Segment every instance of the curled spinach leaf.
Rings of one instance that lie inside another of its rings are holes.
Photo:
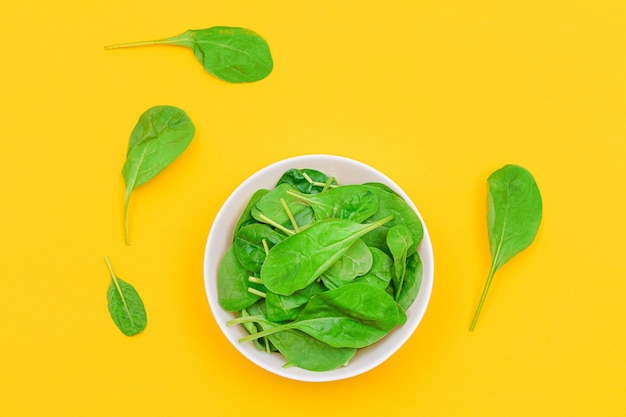
[[[542,217],[542,198],[538,187],[531,173],[521,166],[515,165],[506,165],[490,175],[488,179],[487,218],[489,241],[492,262],[488,277],[470,328],[473,331],[481,311],[494,275],[497,270],[514,256],[529,246],[534,240],[539,228]]]
[[[196,58],[203,66],[206,71],[216,77],[227,82],[236,83],[252,82],[262,80],[270,74],[273,68],[273,61],[268,44],[260,35],[248,29],[235,27],[216,26],[211,28],[195,30],[188,30],[178,35],[164,39],[118,44],[104,47],[110,49],[150,45],[172,45],[190,48]]]
[[[419,252],[415,252],[407,258],[405,274],[402,286],[400,290],[396,292],[395,299],[400,306],[406,310],[411,306],[417,297],[420,289],[423,273],[423,266]]]
[[[399,296],[402,289],[406,269],[407,257],[412,254],[409,251],[413,244],[413,239],[410,231],[404,224],[398,224],[390,228],[386,237],[386,241],[393,258],[392,277],[395,289],[396,296]]]
[[[152,179],[175,160],[188,146],[192,140],[195,132],[194,126],[185,112],[178,108],[170,106],[156,106],[149,109],[141,115],[131,134],[128,147],[127,156],[122,172],[126,187],[124,203],[124,231],[126,243],[130,244],[128,221],[128,211],[131,194],[136,188]]]

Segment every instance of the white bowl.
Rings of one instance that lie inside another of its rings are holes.
[[[434,274],[434,265],[431,241],[425,224],[418,210],[405,192],[389,178],[375,169],[363,163],[343,157],[328,155],[304,155],[283,160],[265,167],[248,178],[230,195],[215,218],[209,234],[205,250],[204,269],[205,288],[210,307],[219,327],[227,338],[238,351],[248,359],[260,367],[275,374],[294,380],[313,382],[321,382],[345,379],[367,372],[382,363],[398,350],[409,338],[418,326],[426,310],[432,290]],[[418,249],[423,265],[423,276],[418,297],[407,311],[407,320],[405,324],[397,327],[382,340],[369,347],[360,349],[347,366],[332,371],[320,372],[307,371],[296,367],[283,368],[284,358],[279,354],[269,354],[256,348],[252,342],[241,343],[237,340],[248,334],[238,325],[228,327],[224,324],[235,316],[224,309],[218,304],[217,287],[217,270],[222,257],[232,243],[233,230],[241,213],[252,195],[259,188],[273,188],[284,172],[293,168],[308,168],[318,170],[336,178],[339,184],[361,184],[367,182],[379,182],[387,185],[405,199],[409,206],[414,209],[424,226],[424,237]]]

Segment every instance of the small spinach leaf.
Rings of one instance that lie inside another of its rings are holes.
[[[348,284],[358,277],[366,274],[371,269],[373,262],[373,258],[372,253],[367,245],[359,238],[345,253],[326,270],[322,276],[322,280],[329,289]]]
[[[490,175],[488,179],[487,218],[490,249],[492,261],[488,277],[470,328],[471,332],[474,329],[495,273],[501,266],[532,243],[538,231],[542,217],[542,198],[538,187],[531,173],[521,166],[513,165],[506,165]]]
[[[263,292],[263,287],[258,284],[251,283],[249,280],[251,274],[238,260],[232,245],[227,251],[223,257],[218,268],[217,282],[218,296],[218,302],[226,311],[237,312],[243,310],[251,305],[261,297],[258,294],[252,293],[247,289],[254,288]]]
[[[378,211],[378,197],[365,187],[360,185],[346,185],[331,189],[320,193],[309,195],[288,191],[289,195],[297,196],[300,200],[304,201],[312,207],[318,220],[330,218],[342,218],[361,223]]]
[[[302,193],[309,194],[313,194],[321,192],[324,190],[325,186],[329,179],[327,175],[319,171],[311,169],[295,169],[295,168],[287,171],[283,174],[277,183],[277,186],[283,183],[289,183]]]
[[[238,232],[240,228],[248,224],[252,224],[258,222],[252,216],[251,212],[257,202],[265,195],[270,191],[266,189],[258,189],[252,196],[248,202],[241,215],[234,229],[234,236]]]
[[[419,252],[415,252],[407,258],[405,276],[401,289],[396,295],[396,300],[399,305],[406,310],[411,306],[417,297],[420,289],[423,272],[423,266]]]
[[[419,218],[413,209],[399,196],[388,192],[377,186],[370,185],[365,186],[376,195],[379,200],[378,211],[372,216],[365,221],[369,222],[373,222],[390,215],[394,215],[394,219],[383,227],[376,229],[363,237],[364,241],[371,247],[376,247],[388,253],[388,249],[385,242],[387,233],[390,228],[398,224],[404,224],[410,231],[413,238],[413,243],[409,250],[411,253],[416,250],[423,237],[423,226]]]
[[[392,279],[392,269],[393,261],[387,254],[379,249],[372,247],[368,247],[372,255],[372,265],[369,271],[364,275],[355,279],[353,282],[363,282],[377,287],[384,290],[388,287]]]
[[[116,326],[127,336],[132,336],[141,332],[146,328],[147,322],[147,317],[144,305],[139,295],[133,286],[116,276],[110,263],[109,259],[105,256],[105,260],[110,273],[111,280],[108,290],[108,306],[109,312]]]
[[[241,83],[258,81],[268,76],[273,68],[273,61],[268,44],[261,36],[254,32],[244,28],[217,26],[211,28],[195,30],[188,30],[178,35],[164,39],[120,44],[106,46],[105,49],[110,49],[148,45],[173,45],[186,47],[192,50],[196,58],[203,66],[206,71],[219,79],[233,83]]]
[[[404,224],[397,224],[389,229],[386,239],[387,245],[392,255],[393,259],[392,277],[395,289],[396,297],[400,295],[405,275],[407,257],[412,253],[408,252],[413,245],[413,239],[410,231]]]
[[[233,244],[237,257],[242,266],[249,271],[254,272],[259,272],[266,257],[266,249],[265,244],[270,249],[285,238],[286,236],[275,231],[270,227],[264,224],[254,223],[242,227],[236,234]]]
[[[295,197],[287,192],[295,190],[290,184],[284,183],[275,188],[258,200],[250,213],[257,221],[283,227],[293,226],[290,214],[295,217],[302,211],[307,210],[307,205],[301,202]],[[284,208],[286,204],[288,211]]]
[[[290,295],[282,295],[269,291],[267,292],[266,301],[267,316],[270,321],[277,322],[295,319],[299,313],[313,296],[326,290],[322,284],[318,282],[314,282],[306,287],[297,291]]]
[[[195,131],[194,126],[185,112],[178,108],[170,106],[156,106],[149,109],[141,115],[131,134],[128,147],[127,156],[122,172],[126,187],[124,203],[124,228],[126,243],[130,244],[128,221],[128,211],[131,194],[134,189],[152,179],[178,157],[188,146],[193,138]]]

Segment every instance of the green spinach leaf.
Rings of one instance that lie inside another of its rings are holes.
[[[386,292],[368,284],[360,283],[344,286],[315,295],[309,302],[294,321],[284,324],[278,325],[266,330],[241,338],[239,342],[244,342],[267,336],[281,331],[295,329],[302,331],[323,342],[335,347],[361,348],[371,345],[384,337],[396,326],[406,321],[406,315],[403,309]],[[233,324],[251,320],[260,320],[249,316],[246,320],[240,319],[231,320],[228,324]]]
[[[194,126],[185,112],[178,108],[170,106],[157,106],[149,109],[141,115],[131,134],[128,147],[127,158],[122,171],[122,175],[126,184],[124,204],[124,230],[126,243],[130,244],[128,221],[128,210],[131,195],[134,189],[152,179],[178,157],[188,146],[193,138],[195,131]]]
[[[389,229],[395,225],[402,224],[406,226],[411,232],[413,239],[413,243],[408,251],[412,253],[416,250],[423,237],[423,226],[419,218],[413,209],[399,196],[384,190],[381,187],[372,185],[364,185],[377,196],[379,201],[378,210],[375,214],[366,220],[368,222],[374,222],[390,215],[394,217],[392,221],[380,228],[375,229],[362,238],[369,246],[378,248],[389,253],[386,243],[386,235]]]
[[[259,274],[265,285],[269,290],[282,295],[288,295],[299,289],[306,287],[323,273],[349,249],[355,241],[368,232],[392,220],[391,216],[370,224],[361,224],[343,219],[329,219],[317,221],[306,229],[287,238],[273,247],[269,252]]]
[[[488,179],[487,218],[489,241],[491,256],[491,266],[488,277],[470,328],[473,332],[495,273],[499,268],[517,254],[529,246],[534,240],[539,228],[542,217],[542,198],[538,187],[531,173],[521,166],[515,165],[506,165],[490,175]]]
[[[349,249],[322,274],[322,282],[330,289],[345,285],[351,282],[356,278],[364,275],[370,271],[373,263],[373,255],[368,247],[361,239],[357,239]]]
[[[236,234],[233,244],[237,258],[243,267],[252,272],[259,272],[266,257],[266,246],[270,249],[285,238],[285,235],[277,232],[267,225],[258,223],[243,226]]]
[[[368,247],[372,255],[372,265],[369,271],[364,275],[356,278],[353,282],[363,282],[377,287],[384,290],[389,286],[392,279],[392,270],[393,262],[390,256],[389,256],[384,252],[379,249],[372,247]]]
[[[276,227],[285,227],[283,228],[293,227],[291,216],[296,216],[301,212],[307,210],[307,205],[288,193],[290,190],[293,191],[294,187],[286,182],[278,186],[260,198],[252,209],[251,214],[257,221],[270,224]]]
[[[273,68],[273,61],[268,44],[260,35],[248,29],[235,27],[216,26],[211,28],[195,30],[188,30],[181,34],[163,39],[112,45],[104,47],[108,49],[149,45],[173,45],[186,47],[192,50],[196,58],[203,66],[206,71],[216,77],[227,82],[236,83],[252,82],[262,80],[270,74]]]
[[[240,311],[250,306],[260,298],[259,294],[250,292],[248,288],[253,288],[263,292],[264,288],[261,285],[250,282],[249,278],[251,274],[246,268],[242,266],[237,257],[234,249],[231,245],[223,257],[218,268],[217,282],[218,296],[218,302],[226,311],[236,312]]]
[[[297,197],[311,206],[318,220],[330,218],[342,218],[361,223],[378,211],[378,199],[376,195],[363,186],[359,185],[345,185],[322,192],[310,195],[288,191],[288,194]]]
[[[395,289],[396,297],[397,298],[402,290],[403,283],[405,276],[407,257],[412,254],[409,251],[413,244],[413,239],[410,230],[403,224],[397,224],[389,229],[386,237],[386,241],[393,258],[392,277]]]
[[[277,186],[283,183],[287,183],[292,185],[300,192],[306,194],[313,194],[321,192],[325,189],[325,186],[329,180],[327,175],[319,171],[311,169],[290,169],[283,174],[277,183]]]
[[[401,289],[396,294],[395,298],[398,304],[405,310],[411,306],[417,297],[420,289],[423,273],[423,264],[419,252],[415,252],[407,258],[405,274]]]
[[[274,322],[280,322],[295,319],[299,313],[314,295],[325,291],[327,289],[319,282],[314,282],[306,287],[297,291],[290,295],[282,295],[269,291],[267,293],[266,300],[267,318]]]
[[[299,330],[286,330],[253,340],[258,347],[263,347],[265,343],[280,352],[286,358],[285,368],[293,366],[312,371],[320,372],[332,370],[346,365],[356,352],[356,348],[336,348],[320,341]],[[249,334],[254,334],[262,330],[269,330],[279,325],[273,320],[267,320],[263,318],[264,312],[260,305],[261,300],[249,308],[250,315],[257,315],[256,322],[242,322],[242,326],[249,326]],[[248,315],[242,313],[242,317]]]
[[[110,263],[109,259],[105,256],[105,260],[110,273],[111,280],[108,290],[108,306],[109,312],[116,326],[127,336],[132,336],[141,332],[147,327],[147,317],[144,305],[136,289],[130,284],[116,276]]]
[[[234,229],[233,240],[240,228],[246,225],[258,222],[253,217],[251,213],[256,203],[265,195],[270,191],[266,189],[258,189],[251,197],[239,218],[239,219]]]

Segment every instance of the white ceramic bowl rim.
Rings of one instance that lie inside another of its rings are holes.
[[[377,170],[365,164],[349,158],[333,155],[313,154],[293,157],[276,162],[260,170],[241,183],[227,199],[214,220],[206,243],[204,263],[204,279],[206,293],[211,310],[218,325],[226,337],[237,350],[248,359],[265,370],[289,379],[311,382],[321,382],[345,379],[364,373],[378,366],[396,352],[411,336],[423,318],[431,295],[434,276],[434,263],[431,240],[424,220],[415,205],[405,192],[392,180]],[[225,323],[234,317],[232,313],[225,311],[219,304],[217,296],[217,271],[221,258],[231,243],[233,230],[240,215],[253,193],[260,188],[273,188],[282,174],[292,168],[304,168],[315,169],[335,177],[340,184],[358,184],[374,181],[384,183],[399,194],[417,214],[424,226],[424,237],[418,249],[423,262],[423,275],[420,289],[417,299],[407,311],[407,322],[395,329],[382,340],[372,346],[359,350],[347,366],[327,372],[312,372],[295,367],[283,368],[284,358],[278,354],[269,354],[256,348],[253,343],[239,343],[238,339],[247,333],[239,326],[226,327]]]

